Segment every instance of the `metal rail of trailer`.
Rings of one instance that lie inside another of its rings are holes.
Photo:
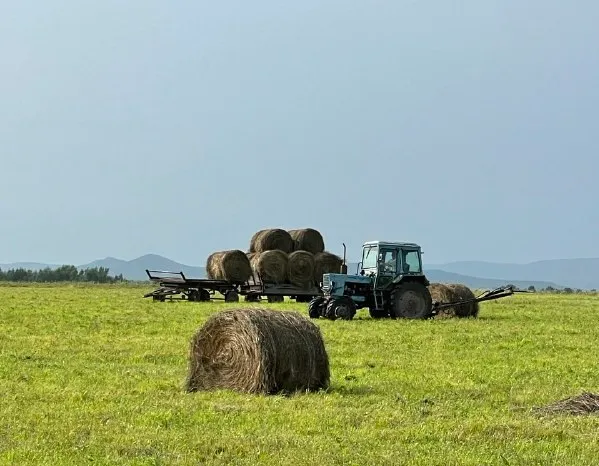
[[[302,288],[289,284],[264,283],[259,276],[253,275],[247,282],[234,282],[226,280],[218,280],[202,278],[187,278],[183,272],[159,271],[146,269],[146,273],[151,281],[158,284],[158,288],[144,295],[145,299],[150,297],[156,301],[161,301],[177,299],[181,300],[196,301],[224,300],[226,302],[238,302],[240,296],[244,296],[246,302],[258,302],[265,296],[269,302],[282,302],[287,295],[299,302],[309,302],[313,297],[322,295],[322,290],[315,285],[308,288]]]

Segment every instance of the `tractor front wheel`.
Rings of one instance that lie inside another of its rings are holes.
[[[346,296],[335,298],[329,301],[326,312],[327,317],[333,320],[340,318],[343,320],[352,320],[356,313],[356,306],[353,300]]]
[[[406,282],[396,287],[391,293],[390,308],[391,317],[398,318],[421,319],[426,319],[432,317],[432,297],[427,287],[421,283],[415,282]]]
[[[321,295],[313,298],[310,302],[308,306],[308,311],[309,317],[315,319],[319,318],[322,314],[322,309],[325,303],[325,299]]]

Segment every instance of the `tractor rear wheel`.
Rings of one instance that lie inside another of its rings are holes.
[[[333,319],[341,318],[343,320],[352,320],[356,312],[356,306],[353,300],[345,295],[341,297],[335,298],[330,300],[327,306],[326,314],[328,318]]]
[[[398,318],[421,319],[426,319],[432,317],[432,297],[427,287],[421,283],[415,282],[407,282],[398,286],[391,292],[390,301],[390,309],[391,317]]]

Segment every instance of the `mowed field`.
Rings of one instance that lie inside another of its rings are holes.
[[[332,465],[336,464],[519,465],[591,465],[599,460],[599,416],[539,415],[531,409],[588,391],[599,393],[599,370],[597,356],[599,345],[599,296],[524,294],[482,304],[479,319],[415,321],[371,320],[364,310],[352,322],[315,320],[322,332],[330,359],[332,378],[328,392],[282,396],[251,396],[232,392],[186,393],[182,389],[187,371],[189,339],[211,314],[230,307],[258,306],[306,313],[306,304],[277,304],[154,302],[141,296],[153,287],[125,286],[51,286],[0,286],[0,464],[52,465],[113,464],[152,465],[253,464]]]

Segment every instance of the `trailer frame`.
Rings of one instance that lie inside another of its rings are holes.
[[[237,282],[226,280],[218,280],[203,278],[188,278],[182,271],[178,272],[145,269],[150,281],[158,284],[158,288],[144,295],[144,299],[150,297],[155,301],[176,300],[200,301],[223,300],[227,302],[238,302],[240,296],[244,296],[247,302],[258,302],[265,296],[269,302],[282,302],[287,295],[298,302],[308,302],[316,296],[322,296],[323,292],[316,284],[308,288],[301,288],[292,284],[280,283],[265,283],[258,274],[254,272],[251,278],[244,282]],[[223,298],[218,297],[217,293],[223,296]]]

